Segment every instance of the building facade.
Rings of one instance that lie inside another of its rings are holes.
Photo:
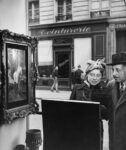
[[[101,58],[105,58],[107,63],[111,62],[111,57],[113,53],[126,51],[125,47],[126,47],[126,0],[64,0],[28,0],[28,8],[27,12],[28,16],[28,30],[30,35],[38,37],[38,59],[39,73],[42,79],[38,84],[44,86],[48,86],[50,83],[50,76],[52,72],[53,66],[59,66],[59,85],[62,87],[69,88],[71,84],[70,75],[72,66],[76,66],[80,65],[84,71],[86,64],[87,60],[91,59],[95,60]],[[105,76],[107,80],[111,78],[111,68],[107,67]]]

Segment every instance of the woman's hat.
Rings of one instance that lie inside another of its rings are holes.
[[[106,65],[112,65],[110,66],[122,64],[126,64],[126,52],[122,52],[122,53],[113,54],[112,57],[112,62]]]
[[[86,75],[87,74],[91,71],[95,69],[98,69],[102,72],[104,72],[106,65],[104,61],[105,61],[104,57],[103,59],[99,59],[95,61],[93,60],[89,60],[87,63],[88,66],[87,67],[85,71]]]

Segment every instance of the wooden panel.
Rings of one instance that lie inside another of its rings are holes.
[[[94,103],[90,103],[75,101],[70,100],[66,101],[56,100],[42,100],[42,104],[43,124],[43,130],[44,134],[43,145],[43,150],[83,150],[81,149],[90,150],[100,150],[100,135],[99,108],[99,104]]]
[[[93,57],[94,59],[103,58],[105,57],[105,43],[106,45],[105,40],[105,35],[103,34],[98,34],[100,35],[95,35],[94,38],[94,48]]]

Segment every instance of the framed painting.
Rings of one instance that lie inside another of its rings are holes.
[[[37,39],[31,37],[13,33],[7,30],[2,30],[0,33],[1,41],[0,39],[1,44],[0,48],[1,58],[0,69],[1,75],[0,73],[1,83],[1,93],[0,98],[1,96],[1,102],[0,100],[1,105],[0,112],[2,117],[0,122],[11,122],[16,119],[25,117],[29,115],[29,114],[36,113],[38,106],[35,99],[35,87],[37,79]]]

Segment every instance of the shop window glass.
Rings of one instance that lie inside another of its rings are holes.
[[[94,44],[93,57],[94,60],[98,59],[105,58],[105,35],[103,34],[99,34],[101,35],[95,35],[94,38]]]

